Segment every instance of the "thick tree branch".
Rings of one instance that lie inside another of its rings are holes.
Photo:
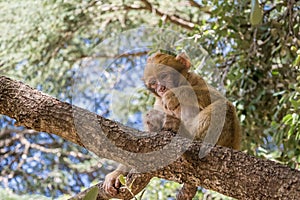
[[[134,176],[142,177],[135,180],[134,185],[141,190],[151,177],[156,176],[181,183],[188,182],[198,186],[202,186],[239,199],[297,199],[300,195],[300,172],[274,162],[255,158],[234,150],[222,147],[214,147],[197,142],[193,142],[169,132],[148,133],[139,131],[109,120],[85,110],[60,101],[42,93],[20,82],[12,80],[0,75],[0,113],[8,116],[17,120],[17,124],[40,131],[54,133],[66,139],[83,146],[100,156],[117,161],[133,168],[142,173],[130,173]],[[144,178],[146,181],[138,182]],[[121,192],[120,196],[126,194]]]

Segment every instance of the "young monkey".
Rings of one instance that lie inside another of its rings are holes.
[[[158,52],[148,58],[144,73],[144,81],[147,88],[154,94],[156,99],[154,109],[149,111],[144,118],[146,129],[150,131],[169,130],[175,132],[180,132],[183,130],[185,136],[198,140],[239,150],[241,141],[241,134],[239,122],[234,106],[222,95],[215,89],[206,83],[202,77],[194,72],[190,72],[191,63],[185,52],[175,56],[164,53]],[[103,185],[106,191],[115,196],[120,185],[117,177],[121,174],[126,174],[129,170],[124,166],[120,164],[117,169],[106,176],[105,181]],[[177,200],[186,199],[192,199],[197,191],[197,187],[189,184],[185,184],[177,196]]]

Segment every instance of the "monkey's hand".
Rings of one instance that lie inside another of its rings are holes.
[[[162,96],[162,103],[164,108],[166,112],[167,113],[171,115],[176,116],[178,118],[180,118],[180,103],[177,97],[173,91],[169,90]]]
[[[163,126],[162,130],[171,131],[175,133],[178,133],[178,131],[180,127],[181,123],[180,119],[179,119],[175,117],[170,115],[166,115]]]
[[[163,123],[165,115],[163,112],[155,109],[151,109],[153,110],[148,111],[146,115],[144,117],[144,125],[146,130],[152,132],[161,130],[163,126]]]
[[[109,194],[113,196],[117,195],[118,193],[119,188],[121,187],[121,184],[119,180],[119,176],[121,175],[121,172],[117,170],[114,171],[106,175],[103,185],[104,190]]]

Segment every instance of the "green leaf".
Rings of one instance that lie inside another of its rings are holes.
[[[98,193],[99,190],[98,187],[96,187],[92,188],[84,197],[83,200],[96,200]]]
[[[284,116],[283,121],[285,124],[290,124],[289,121],[290,123],[293,118],[291,114],[286,114],[288,115]]]
[[[290,101],[294,108],[297,109],[299,108],[300,110],[300,100],[295,101],[297,100],[293,100],[291,99]]]
[[[119,180],[122,185],[126,185],[126,177],[125,179],[124,175],[121,174],[119,177]]]
[[[163,26],[163,22],[161,18],[159,21],[158,27],[162,27]]]
[[[273,70],[272,73],[272,75],[276,76],[279,75],[279,71],[277,70]]]
[[[295,46],[291,46],[290,50],[293,52],[297,52],[297,48]]]
[[[251,6],[250,23],[253,25],[257,25],[261,23],[262,22],[263,12],[263,11],[259,4],[258,0],[252,0],[251,2]]]
[[[293,64],[293,66],[300,66],[300,55],[298,55],[294,61]]]

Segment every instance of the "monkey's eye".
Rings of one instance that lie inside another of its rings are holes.
[[[152,86],[154,86],[156,84],[156,80],[153,79],[149,81],[149,85]]]

